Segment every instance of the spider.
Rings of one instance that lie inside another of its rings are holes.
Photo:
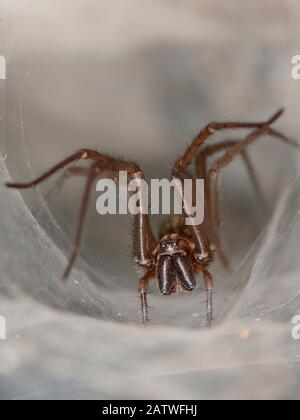
[[[175,162],[172,172],[170,177],[182,180],[191,177],[188,171],[188,167],[194,159],[196,177],[204,179],[205,187],[205,215],[204,222],[200,225],[185,225],[185,214],[170,216],[169,221],[162,226],[159,241],[155,239],[151,229],[149,215],[142,212],[134,216],[133,246],[135,262],[143,271],[138,287],[141,304],[142,320],[145,325],[148,320],[147,290],[151,280],[157,278],[161,294],[166,295],[184,291],[192,291],[196,285],[196,275],[201,272],[207,295],[207,326],[211,327],[213,320],[213,279],[208,269],[216,252],[225,267],[230,268],[228,260],[222,249],[219,233],[220,222],[219,211],[218,182],[221,171],[232,162],[235,157],[241,155],[251,178],[259,198],[262,199],[259,185],[255,176],[255,171],[245,149],[257,139],[267,135],[280,140],[294,147],[300,147],[297,143],[270,126],[283,114],[283,108],[266,121],[262,122],[214,122],[208,125],[196,136],[180,159]],[[95,180],[105,172],[113,179],[117,179],[118,171],[126,171],[131,179],[142,180],[144,175],[140,167],[134,162],[129,162],[117,159],[90,149],[81,149],[60,162],[31,182],[25,183],[6,183],[7,187],[22,189],[34,187],[68,165],[83,160],[93,161],[89,167],[70,166],[66,173],[71,176],[81,175],[87,178],[85,190],[83,195],[73,249],[67,268],[64,274],[64,279],[69,276],[79,252],[84,221],[90,194]],[[248,129],[250,133],[240,140],[229,140],[205,147],[201,147],[215,132],[233,129]],[[208,172],[207,165],[207,158],[223,150],[223,154],[212,163]]]

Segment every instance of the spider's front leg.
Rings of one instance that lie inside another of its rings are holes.
[[[204,269],[203,265],[198,263],[197,265],[196,263],[196,271],[200,274],[202,274],[206,292],[207,296],[206,304],[207,322],[207,326],[209,329],[212,325],[213,321],[213,290],[214,284],[212,276],[209,271],[205,268]]]
[[[297,142],[287,137],[281,133],[267,126],[266,126],[250,132],[250,134],[240,141],[234,144],[219,158],[213,163],[210,169],[208,178],[209,198],[209,206],[212,214],[212,218],[215,228],[217,228],[219,217],[218,192],[218,182],[221,171],[226,167],[239,155],[245,154],[247,147],[260,138],[267,135],[274,139],[279,140],[299,150],[300,146]],[[250,166],[250,175],[252,170]]]
[[[45,181],[53,175],[70,164],[82,160],[88,160],[97,161],[101,155],[97,152],[89,149],[81,149],[75,153],[74,153],[58,163],[45,172],[39,177],[30,182],[26,183],[8,183],[5,185],[9,188],[26,189],[32,188],[37,186],[41,183]]]
[[[207,293],[207,324],[208,328],[210,328],[212,324],[213,320],[213,280],[211,275],[207,270],[203,270],[202,273]]]
[[[210,209],[210,189],[207,180],[208,176],[207,165],[207,158],[223,150],[227,150],[240,142],[236,140],[226,140],[219,143],[202,148],[196,157],[195,164],[196,173],[198,178],[204,179],[205,185],[205,213],[209,230],[210,230],[210,236],[215,245],[221,261],[226,269],[230,269],[230,264],[228,259],[221,246],[221,240],[219,232],[220,222],[219,218],[213,222],[212,217],[213,213],[217,218],[218,214],[218,211],[214,211],[214,209]],[[256,176],[255,170],[249,157],[245,149],[241,154],[241,155],[254,187],[258,199],[262,209],[266,212],[266,207],[258,180]],[[217,200],[214,204],[217,210],[220,207]]]
[[[149,321],[148,312],[147,295],[147,291],[150,280],[154,277],[155,273],[151,270],[152,271],[147,271],[145,275],[140,279],[139,284],[139,291],[140,295],[141,303],[142,321],[145,326],[148,321]]]
[[[282,108],[266,121],[262,122],[246,123],[248,122],[213,122],[208,125],[197,135],[181,158],[177,161],[174,167],[174,173],[189,166],[192,160],[204,142],[216,132],[224,130],[243,129],[260,129],[268,127],[272,124],[283,114],[284,110]]]
[[[211,274],[207,271],[205,267],[209,265],[212,259],[212,254],[211,245],[208,233],[208,225],[204,219],[203,224],[196,224],[192,223],[189,227],[195,245],[194,258],[195,262],[196,260],[195,269],[196,271],[202,274],[204,280],[205,286],[207,293],[207,325],[209,329],[212,325],[213,317],[213,311],[212,296],[213,282]],[[174,169],[173,174],[177,178],[178,178],[183,182],[185,178],[190,178],[189,173],[184,169]],[[195,182],[193,182],[193,197],[196,193]],[[188,215],[185,210],[185,215],[188,216]]]
[[[212,123],[205,127],[196,137],[181,158],[175,164],[173,171],[174,176],[183,171],[191,162],[194,157],[196,158],[197,175],[205,179],[205,199],[206,203],[205,210],[205,217],[209,234],[218,251],[220,257],[225,267],[230,268],[229,263],[222,249],[219,233],[219,208],[217,186],[219,173],[221,169],[229,164],[236,155],[241,154],[244,159],[260,201],[263,202],[258,182],[255,177],[254,169],[246,153],[246,147],[257,138],[266,134],[282,141],[292,146],[299,148],[297,143],[270,127],[282,114],[284,110],[280,110],[269,119],[263,122],[248,123],[244,122],[232,122]],[[207,139],[217,131],[237,129],[257,129],[242,141],[237,141],[212,146],[201,151],[200,148]],[[223,147],[229,149],[225,157],[218,160],[211,169],[209,176],[207,176],[206,163],[206,156],[214,153],[222,149]]]
[[[116,159],[89,149],[83,149],[71,155],[48,170],[39,177],[28,183],[8,183],[6,187],[13,188],[18,188],[22,189],[35,187],[68,165],[83,159],[91,160],[95,162],[90,168],[78,167],[70,167],[67,172],[69,176],[76,176],[81,175],[87,177],[86,185],[82,200],[72,253],[65,273],[64,278],[68,277],[74,265],[79,252],[83,230],[89,199],[94,181],[104,173],[108,174],[112,179],[116,179],[119,171],[126,171],[130,177],[135,179],[139,188],[141,181],[144,177],[143,173],[137,164]],[[140,212],[134,216],[134,252],[135,260],[139,266],[149,271],[152,267],[152,251],[155,246],[155,242],[150,225],[148,212],[147,209],[140,209]],[[148,282],[147,278],[151,278],[146,274],[143,281],[139,284],[146,286],[144,287],[140,286],[141,299],[143,310],[143,319],[147,320],[146,289]],[[143,200],[141,187],[138,189],[140,205],[142,206]]]
[[[147,294],[148,285],[151,279],[155,276],[154,263],[152,255],[153,250],[155,249],[156,243],[150,224],[148,209],[142,207],[144,204],[142,186],[143,175],[140,170],[133,175],[137,185],[139,197],[139,213],[134,215],[133,245],[134,259],[138,266],[146,271],[146,272],[139,282],[139,291],[141,303],[142,321],[145,326],[149,319],[148,315]]]

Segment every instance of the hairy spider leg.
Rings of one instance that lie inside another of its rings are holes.
[[[89,168],[73,167],[68,170],[68,175],[83,175],[87,176],[87,181],[82,200],[73,249],[67,268],[64,275],[64,279],[68,277],[73,267],[79,252],[84,222],[86,214],[89,198],[93,183],[98,176],[100,176],[102,171],[110,171],[115,174],[119,171],[126,171],[133,178],[139,180],[144,178],[143,173],[137,164],[114,159],[108,156],[89,149],[83,149],[71,155],[54,166],[37,178],[30,182],[26,183],[7,183],[7,187],[12,188],[25,189],[35,187],[71,163],[83,159],[88,159],[96,162]],[[149,216],[147,212],[141,212],[134,216],[134,252],[136,262],[147,271],[152,270],[152,251],[155,245],[155,241],[150,224]],[[141,299],[143,310],[143,319],[146,320],[146,291],[144,288],[141,293]]]
[[[191,162],[196,153],[198,152],[201,145],[211,136],[217,131],[239,129],[263,128],[272,124],[283,114],[284,110],[280,109],[268,120],[264,122],[253,122],[255,123],[247,122],[224,122],[216,123],[218,122],[213,122],[209,124],[197,135],[181,158],[176,162],[174,168],[174,172],[179,169],[183,169],[187,167]]]
[[[213,163],[210,169],[209,176],[208,186],[209,190],[209,205],[211,212],[213,225],[214,229],[217,229],[219,225],[219,211],[218,188],[218,183],[220,171],[231,163],[236,156],[245,152],[245,149],[256,140],[261,137],[268,135],[284,142],[299,149],[300,147],[296,142],[288,138],[279,132],[269,127],[265,126],[252,132],[242,140],[229,148],[224,154]]]

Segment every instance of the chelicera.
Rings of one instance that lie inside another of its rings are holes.
[[[243,159],[259,198],[261,199],[261,193],[252,164],[246,151],[247,147],[256,140],[264,136],[269,136],[298,148],[298,144],[270,126],[282,115],[282,109],[265,122],[230,122],[212,123],[206,126],[194,139],[181,158],[175,162],[171,176],[181,180],[193,177],[187,170],[194,159],[195,173],[194,179],[199,178],[204,179],[205,187],[205,218],[203,223],[199,225],[185,225],[185,215],[179,216],[171,216],[168,222],[162,226],[160,236],[158,240],[153,235],[148,214],[141,213],[134,215],[134,261],[143,271],[142,277],[139,281],[139,292],[141,301],[142,319],[145,324],[148,320],[147,292],[150,281],[157,278],[160,292],[165,295],[186,291],[191,291],[195,288],[197,275],[202,275],[207,294],[207,325],[211,326],[213,319],[213,308],[212,299],[213,279],[208,269],[215,254],[220,258],[225,267],[229,268],[229,263],[222,249],[219,232],[220,223],[219,210],[218,182],[221,171],[240,154]],[[60,162],[36,179],[28,183],[8,183],[7,187],[22,189],[34,187],[65,167],[81,160],[89,160],[93,163],[89,168],[85,167],[71,166],[65,171],[70,176],[82,175],[87,178],[85,190],[83,196],[73,250],[64,277],[68,278],[79,252],[83,226],[90,194],[95,180],[104,173],[109,175],[112,179],[116,179],[119,171],[126,171],[131,178],[142,180],[144,175],[141,169],[136,163],[119,160],[93,150],[82,149]],[[247,129],[251,131],[241,140],[229,140],[203,147],[204,143],[216,132],[233,129]],[[207,158],[218,152],[223,153],[207,168]]]

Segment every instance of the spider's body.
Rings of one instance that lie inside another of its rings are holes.
[[[158,280],[160,291],[162,294],[167,295],[185,290],[192,291],[196,284],[195,277],[195,262],[193,252],[195,248],[195,245],[186,239],[174,233],[175,234],[166,235],[161,239],[153,254],[156,261],[156,276]]]
[[[198,273],[202,275],[207,292],[207,320],[210,327],[213,318],[212,301],[212,293],[213,281],[208,269],[212,261],[215,249],[224,265],[228,267],[228,262],[222,250],[219,233],[219,221],[218,181],[221,170],[231,163],[236,156],[241,155],[249,172],[259,199],[262,199],[253,167],[246,152],[247,147],[257,139],[266,135],[276,138],[295,147],[300,147],[297,143],[270,127],[281,115],[283,111],[281,110],[267,121],[251,123],[244,122],[214,123],[209,124],[197,135],[181,158],[175,163],[171,177],[183,180],[190,177],[187,168],[195,159],[196,177],[204,179],[205,187],[205,215],[204,222],[200,225],[185,225],[185,215],[172,217],[163,227],[158,242],[154,237],[150,224],[149,216],[142,211],[134,216],[134,260],[143,271],[144,275],[139,282],[139,288],[143,320],[144,324],[148,319],[147,292],[149,283],[152,279],[157,278],[161,294],[168,295],[183,291],[192,291],[196,284],[196,277]],[[74,248],[64,277],[69,275],[79,251],[83,225],[89,197],[94,181],[104,173],[113,179],[117,179],[119,171],[125,171],[138,182],[144,178],[143,173],[137,163],[118,160],[90,149],[81,149],[56,165],[34,181],[27,183],[11,183],[6,186],[13,188],[29,188],[37,185],[68,165],[83,159],[89,160],[93,162],[90,168],[73,166],[66,171],[68,175],[83,175],[87,177],[87,183],[82,202]],[[253,130],[246,137],[239,141],[235,140],[230,140],[202,148],[203,143],[217,131],[240,128]],[[207,158],[218,152],[224,152],[211,166],[209,172],[207,168]]]
[[[193,234],[193,229],[185,225],[185,216],[172,216],[162,227],[160,234],[160,239],[154,246],[150,256],[150,260],[145,264],[139,263],[139,258],[135,258],[138,265],[143,267],[147,266],[147,270],[145,275],[140,282],[140,291],[142,299],[143,320],[146,321],[148,318],[146,295],[147,285],[151,279],[156,278],[158,282],[159,289],[161,294],[166,295],[187,291],[192,292],[196,286],[197,277],[198,273],[202,273],[208,293],[208,310],[207,314],[208,324],[210,325],[212,321],[212,291],[213,283],[212,278],[207,269],[213,258],[214,246],[210,244],[204,224],[197,232],[196,239]]]
[[[160,292],[165,295],[187,291],[192,291],[196,285],[196,274],[203,271],[210,263],[213,257],[213,250],[211,246],[202,254],[197,253],[197,247],[191,231],[189,227],[185,225],[183,216],[174,216],[162,227],[161,234],[161,238],[152,254],[156,268],[156,275],[159,285]]]

